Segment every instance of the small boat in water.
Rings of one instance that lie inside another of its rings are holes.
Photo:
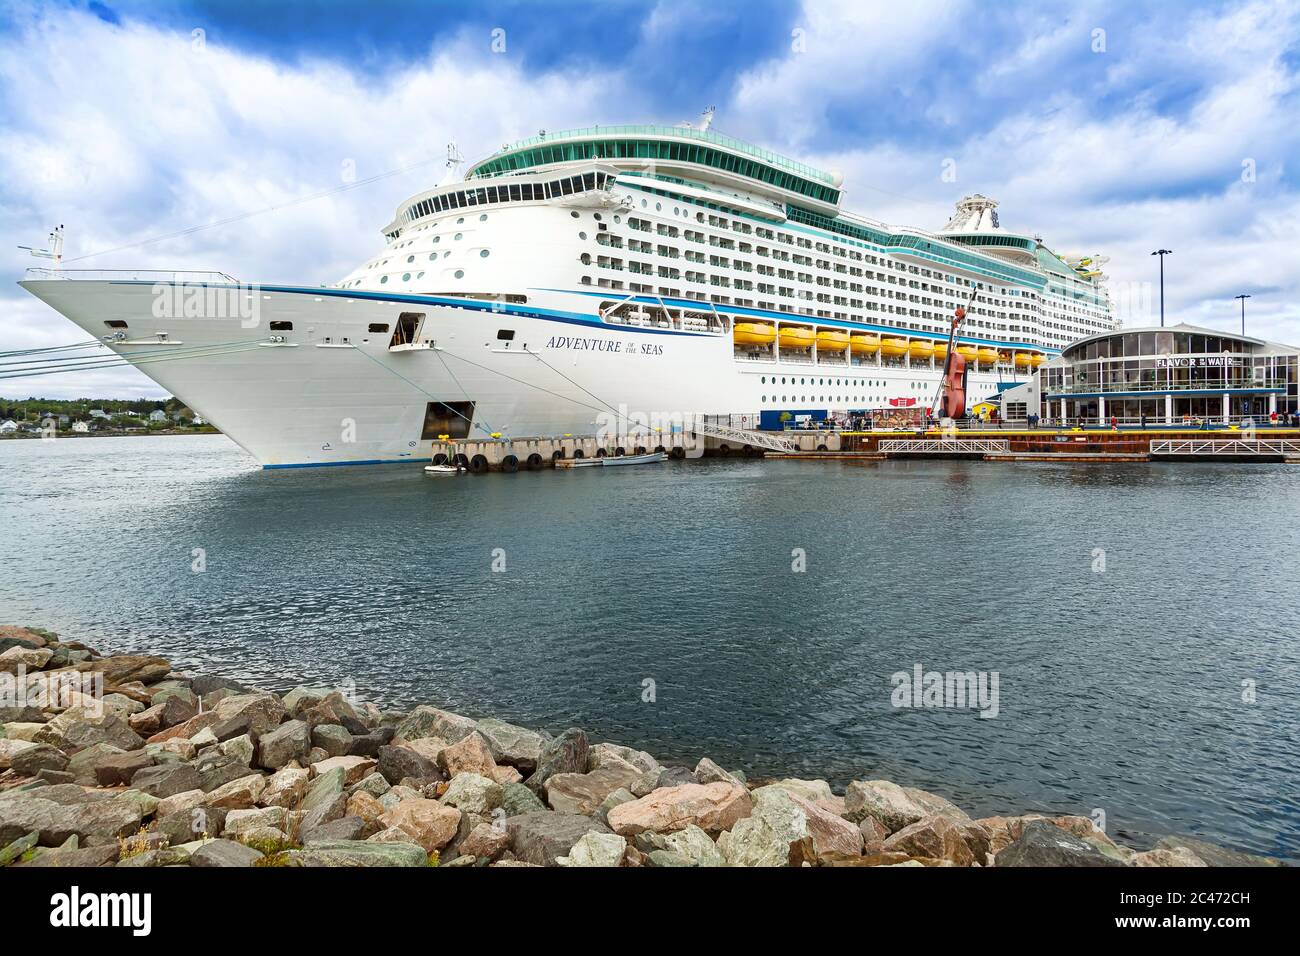
[[[425,466],[424,470],[426,474],[438,476],[449,476],[463,474],[468,470],[463,466],[449,463],[442,464],[432,464]]]
[[[668,456],[665,452],[655,452],[651,453],[616,456],[612,456],[596,459],[606,466],[614,466],[648,464],[666,461]]]

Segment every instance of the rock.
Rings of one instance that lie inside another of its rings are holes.
[[[657,868],[684,867],[692,867],[696,865],[691,859],[679,852],[668,850],[653,850],[647,856],[647,861],[649,866]]]
[[[977,861],[976,856],[966,841],[961,830],[951,819],[941,816],[930,816],[905,827],[884,840],[883,847],[884,852],[903,852],[912,857],[922,857],[949,861],[958,866],[969,867]]]
[[[304,847],[297,855],[298,865],[316,867],[423,867],[428,865],[428,852],[414,842],[398,842],[380,841],[373,838],[365,841],[316,842]]]
[[[561,773],[553,775],[545,784],[547,801],[552,809],[563,812],[593,815],[610,794],[621,789],[631,792],[641,788],[645,774],[629,763],[616,758],[588,773]]]
[[[539,756],[536,769],[523,784],[540,796],[544,794],[544,786],[552,776],[562,773],[582,774],[588,770],[589,749],[586,734],[579,728],[570,728],[548,743]]]
[[[255,808],[266,785],[266,777],[259,774],[251,774],[230,782],[209,792],[206,801],[207,806],[230,810]]]
[[[349,755],[353,739],[351,734],[340,724],[321,724],[311,728],[310,737],[311,746],[320,748],[332,757]]]
[[[104,787],[126,786],[140,770],[153,765],[153,758],[142,749],[108,756],[99,762],[94,768],[95,779],[99,786]]]
[[[219,701],[213,711],[217,720],[209,726],[218,740],[224,740],[244,734],[250,734],[260,737],[276,729],[287,715],[284,706],[276,695],[265,693],[250,693],[226,697]]]
[[[204,675],[200,675],[190,679],[190,691],[201,698],[205,698],[217,691],[229,691],[230,695],[247,693],[250,689],[236,681],[223,677]]]
[[[241,809],[231,810],[226,814],[222,834],[228,837],[238,837],[252,830],[263,828],[273,828],[282,830],[286,829],[287,811],[280,807]]]
[[[556,865],[566,867],[617,867],[622,865],[627,848],[626,840],[616,834],[587,831],[571,848],[568,855],[557,857]]]
[[[83,786],[94,787],[96,782],[96,768],[104,761],[117,756],[121,756],[125,751],[106,743],[97,743],[73,753],[65,770],[72,775],[75,782]]]
[[[263,857],[262,853],[252,848],[231,840],[217,839],[205,842],[191,853],[189,860],[190,866],[201,867],[247,867],[252,866]]]
[[[312,764],[309,772],[314,776],[319,776],[337,768],[343,770],[345,786],[349,787],[358,783],[376,769],[377,762],[369,758],[358,756],[337,756],[324,759]]]
[[[439,767],[450,779],[461,773],[471,773],[489,777],[495,769],[495,765],[490,748],[482,736],[475,731],[467,735],[458,742],[444,748],[438,753],[437,762]]]
[[[138,734],[149,736],[167,728],[175,726],[193,718],[197,714],[194,706],[178,696],[169,696],[161,701],[127,718],[129,726]]]
[[[656,853],[671,853],[674,859],[666,860],[661,857],[652,861],[653,865],[724,866],[726,861],[712,839],[699,827],[689,825],[681,830],[667,834],[657,834],[652,831],[644,831],[636,836],[637,848],[652,857]]]
[[[145,744],[162,744],[168,741],[180,739],[188,739],[215,724],[218,720],[217,714],[212,711],[205,711],[175,725],[159,731],[146,739]]]
[[[336,820],[318,826],[305,833],[302,839],[303,845],[319,842],[331,842],[343,840],[354,841],[364,840],[370,834],[377,831],[380,827],[370,823],[358,816],[343,816]]]
[[[378,759],[379,749],[387,745],[393,740],[395,735],[392,728],[381,728],[363,735],[350,735],[347,755],[364,756]]]
[[[287,712],[292,718],[301,719],[306,709],[321,700],[330,693],[331,688],[300,685],[282,696],[281,700]]]
[[[522,784],[503,784],[502,808],[508,818],[529,813],[545,811],[546,807],[530,789]]]
[[[144,655],[116,655],[76,665],[74,669],[84,673],[88,672],[103,673],[106,684],[123,684],[133,681],[138,681],[144,684],[155,683],[166,678],[172,669],[169,663],[163,658]]]
[[[49,640],[36,631],[16,625],[0,625],[0,650],[7,650],[13,647],[30,648],[42,648],[48,646]]]
[[[348,797],[345,809],[345,815],[358,817],[368,824],[379,825],[381,817],[386,810],[377,798],[368,792],[362,790],[354,792]]]
[[[5,738],[12,743],[24,742],[35,743],[35,735],[45,724],[37,722],[9,722],[0,727],[0,738]],[[0,752],[0,769],[5,769],[3,752]],[[4,746],[0,744],[0,751]]]
[[[546,735],[493,718],[487,718],[476,722],[477,732],[481,734],[488,744],[494,763],[512,766],[526,774],[533,772],[550,738]]]
[[[133,853],[126,857],[120,858],[115,866],[129,868],[147,868],[169,866],[183,866],[189,864],[192,848],[185,846],[175,847],[156,847],[140,852]]]
[[[510,848],[518,860],[544,866],[558,866],[558,858],[568,855],[573,846],[588,832],[609,833],[609,828],[589,817],[577,814],[541,811],[511,817],[505,822],[510,839]]]
[[[345,780],[345,772],[343,768],[336,768],[317,777],[307,790],[299,808],[303,814],[300,828],[305,832],[342,817],[346,807]]]
[[[130,780],[132,788],[159,798],[164,798],[195,789],[202,789],[200,776],[192,766],[182,764],[145,767],[137,771]]]
[[[493,823],[478,823],[458,846],[458,852],[480,859],[484,858],[494,860],[501,856],[509,848],[511,840],[508,830],[504,825],[499,826]]]
[[[171,845],[175,846],[216,836],[224,830],[227,811],[223,809],[197,806],[166,815],[157,813],[153,829]]]
[[[49,744],[42,743],[34,744],[23,742],[24,746],[10,753],[9,766],[18,774],[24,776],[34,776],[41,770],[63,771],[69,764],[69,757],[61,750]]]
[[[428,706],[419,706],[395,727],[396,736],[411,741],[425,737],[438,737],[450,743],[457,743],[476,730],[476,722],[469,718]]]
[[[1210,867],[1278,867],[1284,865],[1282,861],[1274,858],[1254,855],[1222,847],[1191,837],[1175,835],[1163,838],[1156,845],[1157,849],[1177,850],[1181,849],[1189,851]]]
[[[886,827],[873,817],[868,816],[864,818],[859,825],[859,829],[862,834],[864,843],[864,855],[882,852],[884,840],[890,835]],[[985,857],[977,852],[977,857],[982,864]]]
[[[588,757],[588,770],[600,769],[610,758],[630,764],[644,773],[653,773],[657,775],[662,768],[658,761],[648,753],[612,743],[600,743],[590,747]]]
[[[627,789],[620,788],[607,795],[592,816],[608,826],[608,814],[614,807],[634,801],[637,797]]]
[[[453,777],[448,785],[445,793],[440,799],[442,803],[455,807],[463,812],[482,815],[488,814],[501,806],[504,795],[503,787],[491,779],[474,773],[462,773]]]
[[[156,815],[160,817],[168,816],[175,813],[187,811],[199,806],[203,806],[207,798],[207,793],[200,789],[192,789],[160,799],[155,809]]]
[[[377,798],[381,796],[391,788],[387,780],[380,773],[374,771],[350,788],[350,794],[360,791],[364,791]]]
[[[268,779],[267,784],[258,801],[264,806],[292,807],[300,803],[306,794],[310,773],[307,769],[285,767],[278,771]]]
[[[787,866],[804,859],[829,862],[860,857],[863,846],[863,834],[858,826],[832,813],[821,804],[814,802],[804,794],[824,796],[820,789],[803,789],[803,794],[780,783],[757,788],[751,795],[755,803],[751,817],[741,820],[718,840],[718,848],[728,864],[750,866]]]
[[[0,869],[17,860],[25,853],[37,845],[39,837],[38,831],[33,831],[17,839],[0,849]],[[504,829],[502,833],[504,837]]]
[[[39,744],[30,740],[19,740],[6,737],[0,737],[0,771],[11,769],[13,757],[24,751],[42,746],[49,747],[49,744]],[[15,725],[9,724],[4,726],[7,734],[8,727]],[[38,729],[44,725],[36,725]],[[63,756],[66,762],[66,755]]]
[[[744,782],[727,771],[707,757],[700,760],[694,770],[692,775],[695,782],[702,784],[721,782],[744,786]]]
[[[69,849],[58,849],[40,853],[30,860],[14,864],[15,867],[57,867],[80,868],[108,866],[117,861],[121,848],[115,843],[97,846]]]
[[[256,755],[256,747],[250,735],[245,734],[222,742],[218,746],[218,752],[222,755],[241,765],[251,767]]]
[[[199,774],[201,788],[207,791],[211,791],[256,772],[253,768],[243,763],[235,756],[222,755],[218,750],[214,749],[201,755],[192,763]]]
[[[999,867],[1017,866],[1075,866],[1096,867],[1119,866],[1125,865],[1105,855],[1094,845],[1044,820],[1035,820],[1025,824],[1019,838],[995,855],[995,865]]]
[[[380,817],[380,822],[386,827],[398,827],[406,832],[429,853],[439,850],[456,836],[461,818],[461,811],[433,800],[422,798],[413,798],[403,801]]]
[[[131,801],[112,798],[80,803],[63,804],[34,795],[20,794],[0,798],[0,845],[8,844],[33,831],[39,831],[41,846],[58,846],[75,834],[81,841],[103,842],[133,833],[139,828],[143,816],[140,806]]]
[[[442,774],[437,765],[409,747],[393,745],[379,747],[378,772],[391,784],[396,784],[409,776],[425,781],[442,779]]]
[[[35,736],[38,741],[51,744],[69,753],[100,743],[108,744],[122,750],[134,750],[143,746],[144,740],[131,729],[128,723],[120,717],[111,713],[95,716],[83,708],[71,708],[47,723],[44,729]]]
[[[301,717],[312,727],[331,724],[343,726],[350,734],[365,734],[368,729],[344,695],[335,689],[319,700],[301,708]]]
[[[958,823],[970,822],[969,816],[949,801],[930,793],[912,788],[903,788],[889,781],[871,780],[850,782],[845,795],[845,817],[854,822],[861,822],[867,815],[877,819],[892,833],[929,816],[945,816]]]
[[[692,783],[657,790],[639,799],[613,808],[609,813],[609,826],[622,835],[633,835],[646,829],[662,833],[680,829],[694,823],[707,833],[713,834],[729,829],[739,820],[748,816],[753,808],[749,792],[743,787],[728,783],[696,784]]]
[[[1207,867],[1207,863],[1202,860],[1191,851],[1183,847],[1171,848],[1173,849],[1159,848],[1137,853],[1132,858],[1132,866],[1145,868],[1156,867]]]
[[[512,766],[504,765],[498,765],[492,771],[491,776],[494,781],[503,786],[509,783],[522,783],[524,778],[518,769]]]
[[[657,778],[651,789],[671,788],[695,782],[693,774],[689,768],[682,766],[662,767],[657,774]]]
[[[44,667],[51,659],[53,652],[45,648],[28,648],[20,646],[13,646],[0,653],[0,673],[17,674],[21,666],[23,672],[37,671]]]

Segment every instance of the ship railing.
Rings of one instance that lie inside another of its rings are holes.
[[[1288,439],[1200,439],[1190,438],[1153,441],[1150,446],[1150,453],[1154,455],[1235,456],[1246,456],[1250,455],[1300,457],[1300,440]]]
[[[26,269],[26,277],[33,279],[48,279],[78,281],[138,281],[179,284],[206,284],[239,285],[238,280],[225,273],[217,271],[175,270],[78,270],[41,268]]]

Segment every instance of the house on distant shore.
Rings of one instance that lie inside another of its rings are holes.
[[[161,423],[167,421],[167,415],[162,409],[156,409],[149,414],[148,419],[151,422],[156,422]]]
[[[72,432],[84,434],[90,432],[90,424],[85,421],[77,421],[72,424],[71,428]]]
[[[18,432],[19,426],[12,420],[7,420],[0,424],[0,434],[12,434]]]
[[[104,420],[108,420],[110,417],[103,409],[92,409],[88,411],[89,417]]]

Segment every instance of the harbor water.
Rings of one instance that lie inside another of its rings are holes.
[[[222,436],[0,441],[0,623],[39,624],[107,650],[159,652],[185,667],[281,689],[300,683],[352,685],[360,696],[392,707],[424,702],[555,730],[571,727],[692,764],[703,755],[756,776],[889,779],[941,793],[976,815],[1037,810],[1089,815],[1102,810],[1110,835],[1139,846],[1173,831],[1292,860],[1300,858],[1300,591],[1293,558],[1300,533],[1300,469],[1289,465],[719,461],[430,479],[414,465],[263,471]],[[997,707],[900,706],[894,674],[921,671],[996,673]]]

